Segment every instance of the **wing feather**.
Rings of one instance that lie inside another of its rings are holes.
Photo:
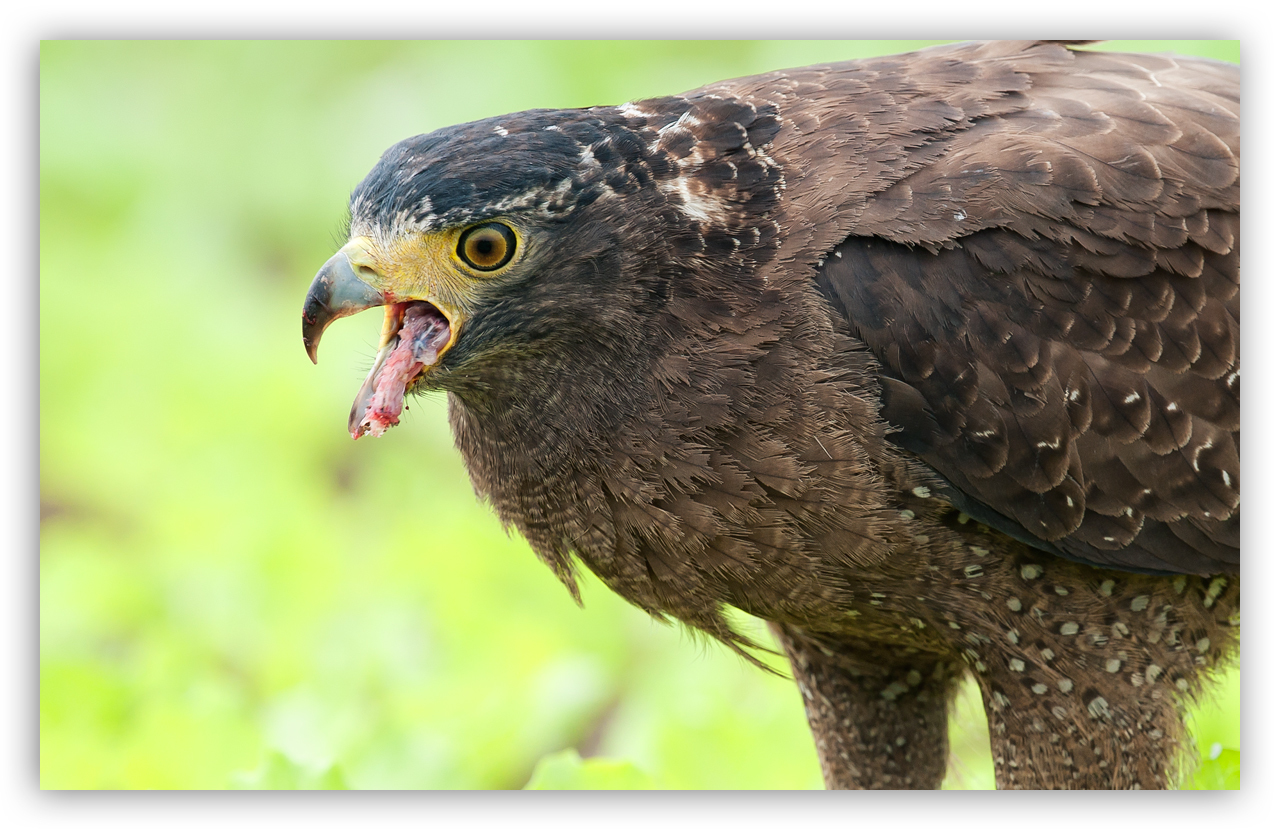
[[[1047,550],[1108,567],[1201,573],[1238,569],[1239,452],[1239,160],[1238,69],[1205,61],[1071,51],[1054,44],[952,48],[952,68],[922,57],[917,65],[863,63],[858,81],[880,104],[874,116],[863,111],[865,98],[850,99],[850,122],[862,132],[821,148],[830,158],[809,157],[790,204],[831,205],[802,241],[825,245],[817,277],[820,292],[882,363],[885,419],[899,429],[891,439],[930,463],[951,484],[956,505],[987,512],[1001,528]],[[875,177],[836,195],[840,173],[858,169]],[[830,130],[834,112],[826,107],[812,121]],[[813,184],[829,172],[831,193]]]

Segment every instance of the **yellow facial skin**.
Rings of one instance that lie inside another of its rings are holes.
[[[378,346],[380,353],[400,329],[402,312],[395,304],[411,301],[426,301],[437,307],[450,323],[450,340],[440,352],[441,356],[454,345],[475,306],[477,283],[504,273],[521,261],[524,247],[522,235],[512,223],[503,222],[515,236],[516,252],[509,262],[494,270],[479,270],[468,265],[458,254],[458,243],[464,233],[475,226],[455,227],[427,233],[401,236],[388,240],[362,236],[351,239],[339,252],[346,255],[357,278],[387,298],[386,313]]]
[[[410,377],[388,379],[386,393],[400,384],[401,393],[414,387],[438,366],[441,358],[454,346],[483,295],[480,285],[520,263],[525,249],[520,234],[510,222],[490,220],[463,227],[453,227],[427,233],[364,234],[353,238],[322,266],[313,281],[303,306],[302,329],[304,346],[314,363],[323,333],[334,320],[377,306],[385,306],[385,314],[375,362],[359,391],[348,424],[355,439],[367,431],[370,407],[375,407],[377,433],[398,421],[399,405],[375,404],[382,372],[404,323],[407,303],[429,302],[449,321],[449,340],[433,354],[430,365],[417,364]]]

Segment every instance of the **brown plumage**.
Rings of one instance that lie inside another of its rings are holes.
[[[383,348],[351,415],[355,437],[395,424],[403,391],[448,390],[454,433],[476,488],[575,592],[575,561],[648,613],[676,618],[742,651],[753,647],[724,620],[729,605],[771,621],[798,680],[829,787],[937,787],[945,770],[947,705],[965,674],[976,677],[987,708],[998,783],[1004,787],[1165,787],[1175,778],[1183,735],[1181,708],[1237,643],[1239,546],[1238,69],[1204,60],[1074,51],[1057,42],[967,44],[726,81],[687,94],[613,107],[521,113],[438,131],[394,146],[352,195],[351,242],[318,274],[303,314],[309,352],[335,317],[386,304]]]

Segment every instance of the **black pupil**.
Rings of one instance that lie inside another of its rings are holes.
[[[460,241],[457,253],[471,267],[486,271],[496,270],[509,262],[514,254],[515,242],[514,234],[505,226],[498,223],[490,223],[472,229],[466,232]]]

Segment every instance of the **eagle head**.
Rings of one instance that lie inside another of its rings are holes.
[[[623,413],[655,352],[680,326],[670,313],[671,298],[682,291],[710,294],[752,280],[755,267],[773,254],[776,228],[767,218],[782,182],[777,167],[759,150],[777,130],[777,118],[752,106],[710,96],[665,99],[605,108],[531,111],[454,126],[404,140],[389,149],[351,195],[349,240],[318,272],[304,303],[303,341],[313,362],[323,331],[334,319],[376,306],[386,307],[377,355],[350,413],[351,436],[379,435],[398,422],[404,395],[429,390],[449,390],[474,409],[515,406],[608,410],[582,413],[598,425]]]

